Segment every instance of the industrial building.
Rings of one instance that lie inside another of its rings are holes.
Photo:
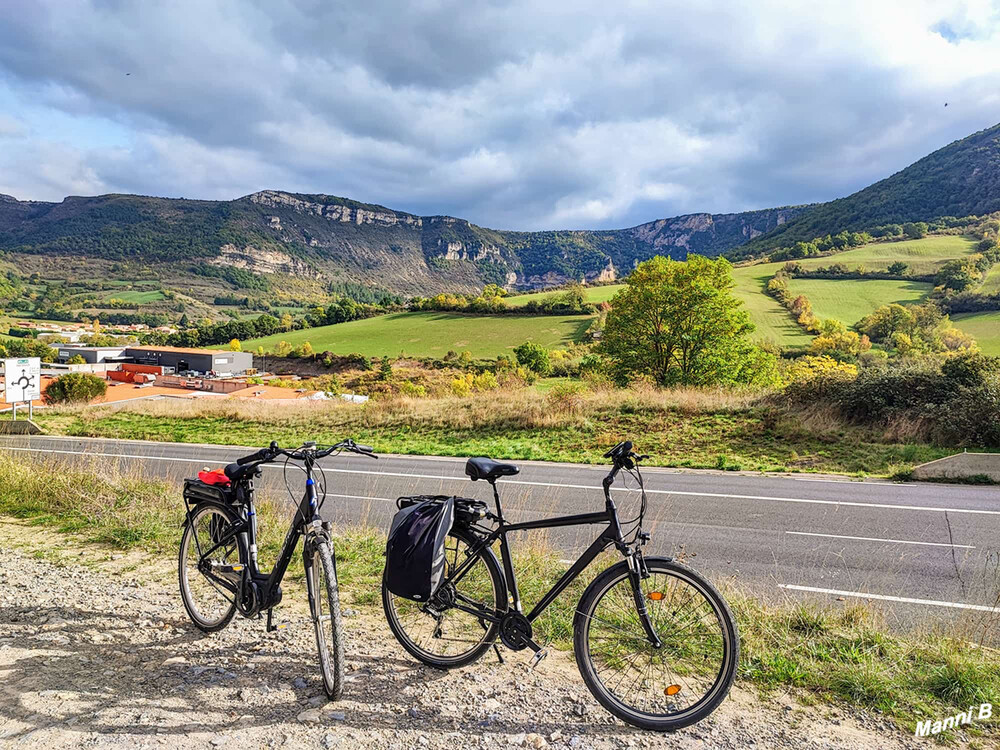
[[[58,361],[64,363],[77,354],[89,364],[131,363],[161,367],[166,372],[184,373],[189,372],[220,375],[242,375],[253,368],[253,354],[248,352],[172,347],[148,346],[102,347],[80,346],[62,344],[57,347]]]

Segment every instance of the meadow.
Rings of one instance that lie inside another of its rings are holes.
[[[920,282],[895,280],[845,280],[796,278],[791,281],[789,288],[793,295],[805,295],[812,303],[815,314],[822,319],[832,318],[851,326],[880,306],[893,303],[905,305],[921,302],[932,290],[932,284]]]
[[[957,314],[952,316],[952,320],[957,328],[967,333],[975,338],[983,352],[989,355],[1000,356],[1000,311]]]
[[[494,358],[529,340],[550,348],[566,347],[581,339],[591,321],[589,316],[576,315],[560,316],[480,316],[439,312],[407,312],[304,330],[285,332],[243,343],[244,350],[255,350],[259,346],[272,351],[283,340],[296,347],[308,341],[316,352],[331,351],[338,354],[360,353],[369,356],[396,356],[400,355],[441,357],[449,351],[468,351],[476,358]]]
[[[242,342],[247,351],[261,346],[272,351],[282,339],[294,347],[308,341],[315,351],[331,351],[341,354],[357,352],[370,356],[441,356],[448,351],[470,351],[474,357],[495,357],[530,339],[549,348],[565,347],[580,340],[592,319],[585,316],[483,316],[435,312],[396,313],[377,318],[281,334]],[[850,326],[881,305],[892,303],[910,304],[922,301],[931,291],[931,284],[912,281],[843,279],[839,280],[795,279],[791,287],[794,292],[808,296],[820,318],[835,318]],[[911,274],[930,274],[944,262],[976,252],[976,242],[964,236],[937,235],[915,240],[871,244],[834,255],[797,261],[807,270],[840,262],[852,270],[862,266],[872,271],[884,270],[895,261],[907,262]],[[805,349],[812,339],[777,301],[764,293],[765,284],[784,263],[764,263],[733,268],[736,295],[742,299],[756,326],[755,339],[787,349]],[[1000,332],[993,317],[981,315],[970,319],[967,330],[980,340],[984,350],[1000,352]],[[507,303],[513,307],[554,299],[565,292],[561,289],[511,296]],[[625,284],[588,287],[583,291],[587,303],[609,301]],[[1000,289],[1000,267],[993,270],[983,290]]]

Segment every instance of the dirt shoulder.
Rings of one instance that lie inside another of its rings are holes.
[[[419,666],[397,645],[377,609],[351,606],[347,613],[347,684],[344,701],[329,703],[323,694],[312,633],[303,615],[301,583],[288,581],[281,617],[290,623],[288,630],[266,635],[263,623],[238,618],[222,633],[205,637],[189,624],[177,593],[172,562],[135,552],[123,555],[0,517],[0,746],[24,748],[128,747],[261,748],[463,748],[468,747],[641,748],[925,748],[929,741],[905,736],[884,720],[826,705],[806,706],[784,694],[764,699],[739,690],[710,718],[693,728],[667,736],[635,730],[613,719],[588,694],[569,654],[555,652],[534,671],[528,671],[526,654],[505,652],[504,665],[491,654],[474,666],[445,673]]]

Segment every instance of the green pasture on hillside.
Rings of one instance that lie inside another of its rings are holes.
[[[140,304],[145,304],[158,301],[165,299],[163,292],[157,288],[153,290],[140,290],[118,291],[108,293],[105,297],[105,301],[109,301],[112,299],[118,299],[126,302]]]
[[[805,348],[813,338],[796,324],[789,312],[776,300],[764,293],[765,284],[783,264],[779,263],[771,263],[734,268],[735,293],[742,299],[756,326],[755,336],[758,340],[770,342],[784,348]]]
[[[991,355],[1000,355],[1000,311],[958,314],[950,316],[956,327],[974,337],[984,353]]]
[[[1000,265],[995,265],[988,273],[981,288],[977,291],[984,294],[1000,294]]]
[[[527,305],[531,300],[540,303],[555,298],[565,293],[564,289],[517,295],[507,298],[507,304],[514,307]],[[594,303],[609,301],[625,284],[608,285],[589,287],[584,290],[585,302]]]
[[[255,350],[259,346],[272,351],[283,340],[296,347],[308,341],[316,352],[329,351],[340,354],[359,353],[369,356],[395,356],[400,355],[441,357],[450,350],[457,352],[468,351],[476,358],[490,358],[506,353],[529,339],[548,348],[565,347],[581,339],[593,318],[581,315],[557,316],[479,316],[438,312],[406,312],[339,324],[283,333],[243,342],[244,350]]]
[[[921,302],[933,289],[932,283],[892,280],[836,280],[795,278],[788,287],[793,295],[804,295],[811,301],[814,313],[821,319],[836,319],[850,326],[881,306],[893,303],[907,305]]]
[[[885,270],[892,262],[899,261],[907,263],[911,274],[923,274],[932,273],[946,261],[972,254],[977,252],[977,242],[969,237],[954,235],[928,236],[918,240],[909,240],[894,242],[874,243],[829,256],[797,260],[803,267],[809,269],[839,263],[846,265],[850,270],[854,270],[862,264],[869,270]]]

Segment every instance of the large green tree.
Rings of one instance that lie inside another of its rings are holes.
[[[638,265],[626,280],[626,285],[612,300],[600,348],[610,359],[620,380],[627,381],[640,374],[651,377],[660,385],[708,385],[769,384],[775,382],[776,359],[752,343],[748,336],[755,328],[742,303],[732,292],[734,286],[730,263],[723,258],[712,260],[692,254],[686,262],[675,261],[659,256]]]

